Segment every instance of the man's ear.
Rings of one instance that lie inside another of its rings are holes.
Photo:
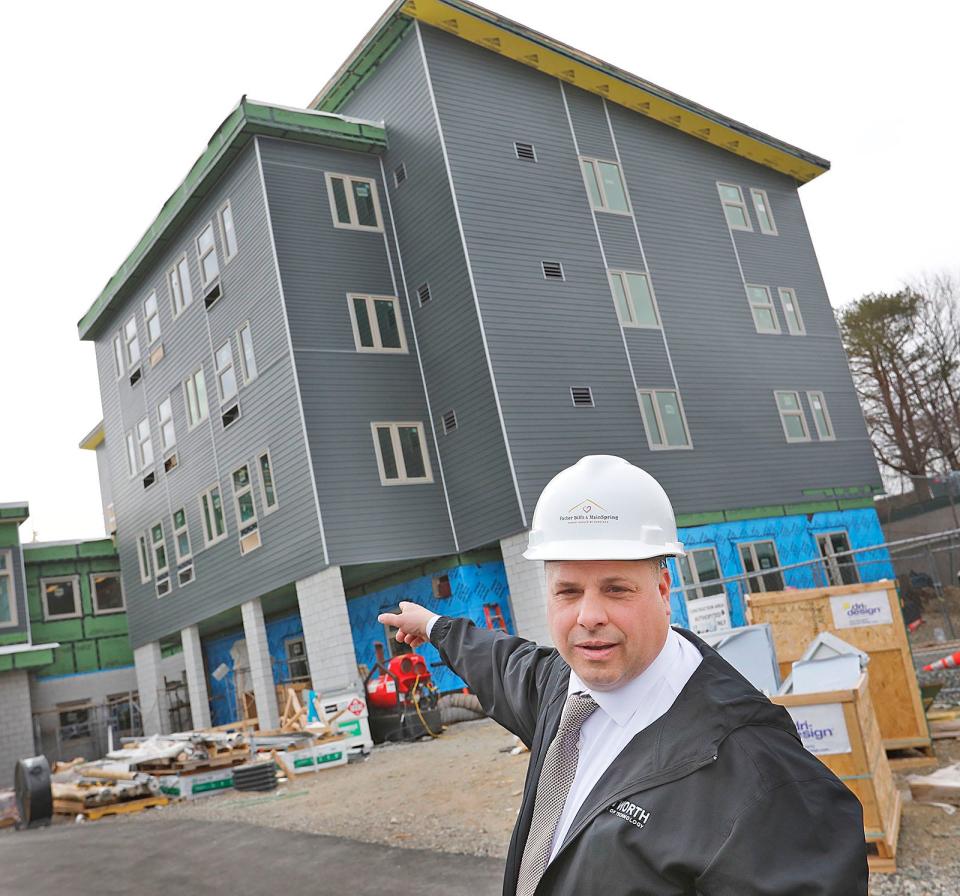
[[[669,568],[666,564],[658,565],[659,566],[658,573],[658,588],[660,596],[664,603],[668,618],[671,613],[670,594],[672,581]]]

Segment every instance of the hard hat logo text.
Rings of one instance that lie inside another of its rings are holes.
[[[586,499],[573,507],[565,514],[560,514],[559,522],[576,524],[593,523],[604,523],[619,520],[619,515],[610,513],[595,501],[591,499]]]

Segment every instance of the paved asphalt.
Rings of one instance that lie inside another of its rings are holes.
[[[503,860],[386,847],[331,837],[235,823],[160,818],[149,823],[123,822],[64,824],[26,831],[4,831],[0,837],[0,896],[221,896],[393,896],[399,892],[428,896],[495,896],[501,892]]]

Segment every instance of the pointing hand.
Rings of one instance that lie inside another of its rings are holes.
[[[422,606],[409,601],[400,601],[400,613],[382,613],[377,617],[380,623],[398,628],[396,640],[416,648],[428,641],[426,629],[429,621],[436,614]]]

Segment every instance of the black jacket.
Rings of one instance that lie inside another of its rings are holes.
[[[855,796],[817,759],[802,747],[788,712],[766,699],[710,647],[690,632],[678,629],[705,657],[669,711],[637,735],[607,769],[578,812],[555,859],[548,866],[536,893],[568,896],[866,896],[868,878],[861,806]],[[504,896],[514,896],[523,848],[529,831],[540,769],[558,726],[571,671],[556,650],[474,626],[469,620],[443,617],[435,623],[430,638],[446,662],[477,695],[486,712],[530,747],[531,753],[520,811],[506,861]]]

